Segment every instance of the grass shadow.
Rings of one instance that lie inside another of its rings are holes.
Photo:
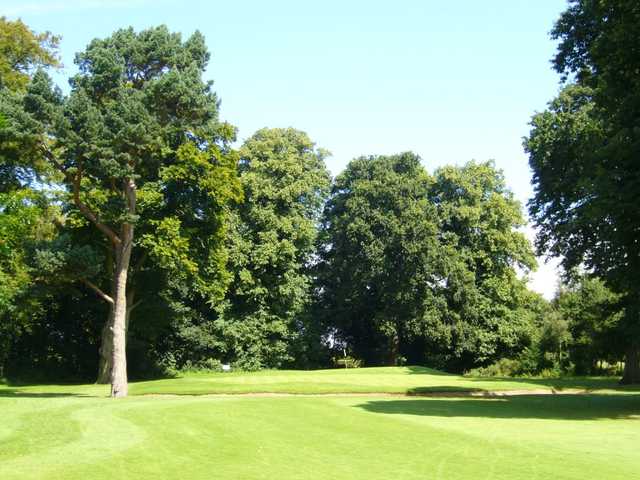
[[[409,374],[421,374],[432,375],[443,376],[445,377],[455,375],[450,373],[439,370],[427,367],[416,365],[408,366],[405,367]]]
[[[91,395],[75,393],[61,392],[30,392],[12,388],[4,388],[0,390],[0,398],[50,398],[73,397],[91,397]]]
[[[415,387],[407,389],[406,394],[408,396],[416,396],[434,394],[439,394],[437,393],[445,394],[449,393],[454,394],[458,393],[461,394],[467,394],[473,392],[481,393],[487,391],[481,388],[473,388],[456,386],[442,385],[438,385],[436,386],[431,386]]]
[[[640,392],[640,385],[621,385],[616,377],[572,377],[550,378],[503,377],[465,377],[466,380],[480,384],[485,383],[493,383],[501,381],[515,382],[538,386],[542,388],[549,388],[560,391],[566,389],[595,390],[602,389],[632,392]]]
[[[60,398],[67,397],[90,398],[97,398],[103,396],[91,391],[86,391],[86,384],[72,383],[45,384],[16,381],[10,381],[0,385],[0,398]]]
[[[374,400],[355,406],[372,413],[395,415],[407,415],[445,417],[463,417],[509,419],[540,419],[573,420],[617,419],[632,418],[640,420],[640,395],[617,394],[607,395],[526,395],[514,397],[488,398],[466,398],[446,399],[436,398],[385,400]]]

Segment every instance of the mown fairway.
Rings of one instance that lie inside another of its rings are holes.
[[[107,387],[92,386],[0,387],[0,476],[3,480],[36,478],[57,479],[147,478],[232,479],[347,479],[432,478],[453,479],[640,478],[640,393],[629,390],[583,395],[559,395],[488,398],[420,398],[385,396],[260,397],[246,396],[135,396],[122,400],[106,399]],[[412,389],[452,390],[487,385],[491,388],[541,388],[537,382],[462,379],[419,368],[310,372],[262,372],[257,374],[201,375],[132,385],[132,393],[174,393],[200,391],[208,384],[210,393],[229,391],[286,392],[287,378],[294,393],[369,391],[385,392]],[[595,379],[563,381],[571,387],[613,387],[611,382]]]

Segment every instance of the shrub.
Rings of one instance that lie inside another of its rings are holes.
[[[484,367],[473,369],[465,373],[466,376],[479,377],[504,377],[517,375],[520,369],[520,365],[518,360],[503,358],[494,363]]]
[[[334,357],[333,362],[334,366],[338,367],[351,368],[359,368],[363,366],[363,362],[361,359],[357,359],[350,356],[343,357]]]
[[[179,372],[222,372],[222,362],[217,359],[211,358],[207,358],[194,362],[187,360],[184,364],[179,370]]]

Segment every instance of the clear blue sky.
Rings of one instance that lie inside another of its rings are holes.
[[[457,0],[336,1],[306,2],[289,0],[249,1],[104,0],[67,1],[0,0],[0,15],[22,19],[36,31],[49,30],[62,36],[61,51],[65,68],[58,81],[74,72],[73,55],[94,38],[107,36],[115,29],[131,25],[137,29],[163,23],[187,36],[198,28],[205,36],[213,56],[206,76],[215,81],[215,88],[222,101],[222,118],[239,127],[240,141],[262,127],[293,127],[305,130],[318,145],[334,153],[327,163],[334,175],[340,172],[351,158],[365,154],[383,154],[411,150],[419,154],[430,171],[439,165],[477,160],[494,159],[518,199],[524,203],[531,196],[530,173],[521,143],[528,130],[528,119],[558,92],[558,77],[549,65],[556,46],[547,33],[566,4],[565,0]],[[532,287],[550,297],[556,284],[553,265],[542,266],[533,276]]]

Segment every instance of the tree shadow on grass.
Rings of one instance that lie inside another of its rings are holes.
[[[443,396],[453,396],[458,393],[462,396],[467,396],[471,393],[478,393],[487,392],[487,390],[480,388],[472,388],[464,386],[446,385],[437,385],[431,386],[415,387],[407,389],[406,395],[411,396],[422,396],[420,395],[429,396],[439,394],[443,394]]]
[[[462,417],[508,419],[540,419],[573,420],[617,419],[632,418],[640,420],[640,395],[626,394],[598,395],[569,395],[558,394],[554,395],[529,395],[495,398],[463,398],[450,399],[432,398],[397,400],[374,400],[356,406],[372,413],[444,417]]]
[[[464,376],[465,381],[478,383],[477,387],[468,388],[464,387],[452,387],[449,391],[460,390],[490,390],[492,389],[483,387],[482,383],[513,382],[534,385],[559,391],[566,389],[595,390],[602,389],[633,392],[640,392],[640,384],[636,385],[621,385],[619,382],[619,377],[571,377],[549,378],[505,377],[482,377]],[[444,381],[448,377],[455,377],[457,381],[461,376],[421,366],[407,366],[408,374],[417,375],[423,374],[433,376],[442,376]],[[424,392],[448,390],[450,387],[446,385],[434,387],[424,387]]]
[[[74,391],[76,387],[82,387],[82,384],[68,384],[46,385],[13,382],[9,383],[0,384],[0,398],[55,398],[70,397],[93,398],[99,397],[102,395],[96,395],[91,392]],[[49,391],[41,391],[45,389]]]
[[[416,365],[408,366],[405,367],[409,374],[422,374],[442,376],[444,377],[451,376],[455,376],[455,374],[448,373],[443,371],[427,367]]]
[[[632,392],[640,392],[640,385],[621,385],[616,377],[571,377],[549,378],[503,377],[466,377],[466,380],[479,383],[479,388],[483,382],[497,382],[501,381],[514,382],[539,386],[542,388],[550,388],[559,391],[566,389],[595,390],[602,389]]]
[[[78,393],[60,392],[34,392],[26,391],[19,389],[9,388],[0,389],[0,398],[50,398],[73,397],[92,397],[92,395]]]

